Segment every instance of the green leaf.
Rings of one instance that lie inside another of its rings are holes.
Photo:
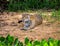
[[[14,42],[14,37],[9,35],[6,37],[6,42],[7,42],[11,44]]]
[[[58,46],[60,46],[60,39],[58,42]]]
[[[26,44],[26,46],[32,46],[32,43],[28,42],[30,43]]]
[[[60,42],[58,40],[54,40],[54,46],[58,46],[58,42]]]
[[[37,40],[33,42],[33,46],[40,46],[40,41],[37,41]]]
[[[55,45],[51,42],[49,42],[49,46],[53,46]]]
[[[48,41],[49,42],[54,42],[54,39],[53,38],[49,38]]]
[[[18,46],[23,46],[23,43],[19,41]]]
[[[48,46],[48,42],[44,39],[42,39],[41,44],[41,46]]]
[[[19,40],[18,42],[18,38],[16,38],[14,42],[14,46],[18,46]]]
[[[46,42],[42,45],[44,46],[48,46],[48,43]]]
[[[0,37],[0,41],[2,42],[6,39],[4,37]]]
[[[24,43],[27,45],[29,42],[29,40],[26,36]]]

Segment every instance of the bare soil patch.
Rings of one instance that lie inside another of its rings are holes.
[[[60,35],[59,37],[60,33],[60,22],[58,21],[57,21],[53,23],[44,22],[40,25],[36,27],[33,29],[27,31],[21,30],[20,29],[21,25],[17,22],[21,19],[21,13],[12,13],[14,14],[10,13],[8,14],[6,13],[2,14],[4,15],[0,15],[0,35],[3,36],[7,36],[9,34],[19,38],[20,41],[23,41],[26,36],[29,38],[34,40],[35,39],[41,40],[43,38],[48,39],[50,37],[57,39],[60,39]]]

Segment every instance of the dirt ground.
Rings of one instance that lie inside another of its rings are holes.
[[[48,39],[50,37],[57,39],[60,39],[60,35],[59,37],[60,33],[60,22],[58,21],[57,21],[53,23],[49,23],[45,21],[44,20],[42,24],[38,26],[33,29],[25,31],[24,30],[20,30],[21,26],[18,22],[21,18],[21,16],[22,18],[21,13],[12,13],[10,12],[9,14],[5,13],[1,15],[0,16],[0,35],[3,36],[7,36],[9,34],[15,37],[18,37],[20,41],[23,41],[25,37],[27,37],[34,40],[35,39],[41,40],[43,38]]]

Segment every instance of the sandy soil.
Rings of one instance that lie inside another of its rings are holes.
[[[15,36],[13,37],[18,37],[20,41],[23,41],[26,36],[29,38],[34,40],[35,39],[41,40],[43,38],[48,39],[50,37],[57,39],[60,39],[60,35],[59,37],[60,33],[60,22],[57,21],[57,22],[52,23],[44,22],[40,25],[36,27],[33,29],[25,31],[24,30],[20,30],[21,26],[22,25],[17,22],[21,19],[21,16],[22,18],[21,13],[12,13],[14,14],[10,13],[8,14],[4,13],[3,15],[0,15],[0,35],[3,36],[7,36],[9,34]]]

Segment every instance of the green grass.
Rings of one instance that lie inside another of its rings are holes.
[[[56,11],[57,10],[53,10],[49,12],[47,11],[40,11],[40,14],[37,10],[37,14],[38,12],[41,16],[42,15],[43,20],[47,21],[48,22],[53,23],[57,21],[59,21],[60,23],[60,10]],[[50,15],[49,16],[49,14],[50,14]]]
[[[60,21],[60,10],[56,11],[54,11],[52,12],[52,16],[50,16],[57,20]]]

